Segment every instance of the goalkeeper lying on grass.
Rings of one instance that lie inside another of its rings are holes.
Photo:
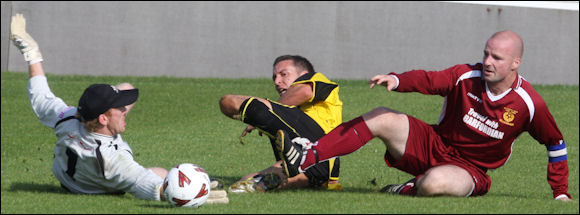
[[[166,169],[158,167],[145,168],[134,160],[132,149],[120,136],[125,130],[126,123],[125,119],[138,98],[140,92],[129,83],[123,83],[116,86],[105,84],[94,84],[86,88],[80,99],[77,107],[69,106],[51,92],[42,65],[43,59],[37,43],[26,31],[26,22],[22,14],[16,14],[11,20],[11,38],[16,47],[20,50],[29,65],[29,80],[28,89],[30,102],[33,110],[42,123],[49,127],[53,128],[58,139],[56,144],[52,171],[61,184],[62,188],[72,193],[85,194],[123,194],[127,192],[140,199],[164,201],[162,184],[167,173]],[[206,203],[228,203],[225,191],[212,191]],[[218,185],[214,182],[214,188]]]

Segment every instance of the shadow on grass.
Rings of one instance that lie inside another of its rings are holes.
[[[212,178],[216,179],[224,186],[220,189],[224,189],[227,190],[230,185],[241,179],[242,176],[212,176]],[[348,187],[347,187],[345,187],[341,192],[365,193],[378,193],[380,189],[380,188],[373,189],[373,188]],[[331,191],[319,188],[305,188],[303,189],[310,190],[311,190],[323,192],[337,192],[335,191]],[[302,189],[290,189],[288,190],[277,190],[274,192],[283,192],[293,190],[304,190]]]
[[[63,188],[59,186],[51,184],[26,183],[22,182],[17,182],[19,183],[15,183],[11,184],[7,191],[10,192],[17,192],[21,191],[25,192],[42,193],[49,193],[69,195],[102,195],[111,196],[124,197],[125,193],[113,194],[76,194],[69,192]]]
[[[177,208],[171,205],[167,202],[153,202],[155,203],[151,203],[141,204],[138,206],[142,207],[151,208],[164,209],[168,209]]]
[[[498,192],[494,192],[492,193],[488,193],[483,196],[489,196],[505,198],[522,199],[534,199],[539,200],[546,199],[546,196],[548,196],[550,195],[548,194],[544,196],[540,195],[533,195],[531,196],[521,193],[514,192],[510,193],[504,192],[500,193]]]
[[[62,188],[63,187],[52,185],[54,184],[44,184],[30,183],[18,182],[16,183],[12,183],[7,191],[11,192],[15,192],[22,191],[26,192],[45,193],[69,194],[67,193],[70,193]]]
[[[222,189],[226,189],[226,191],[228,187],[242,178],[244,176],[211,176],[212,179],[216,179],[219,181],[220,185],[222,185],[224,186],[220,188]]]

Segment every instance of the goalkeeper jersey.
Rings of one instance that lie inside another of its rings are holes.
[[[138,198],[150,200],[160,200],[160,190],[163,179],[150,170],[142,166],[134,160],[132,151],[128,144],[122,139],[121,135],[111,136],[88,132],[75,117],[76,107],[66,105],[63,100],[57,97],[51,92],[45,76],[35,76],[29,79],[28,89],[30,102],[33,110],[42,123],[49,127],[53,128],[58,139],[54,149],[54,160],[52,168],[53,173],[63,186],[73,193],[93,194],[116,193],[128,192]]]
[[[339,97],[339,85],[329,80],[321,73],[308,73],[298,78],[293,84],[309,83],[312,85],[313,95],[311,99],[299,106],[301,110],[317,122],[324,131],[326,133],[330,132],[334,128],[342,123],[342,102]]]
[[[554,191],[554,196],[566,193],[568,188],[568,171],[566,146],[561,133],[545,102],[526,80],[518,74],[510,89],[500,95],[492,95],[482,77],[483,66],[480,62],[474,65],[457,65],[441,71],[412,70],[401,74],[390,73],[397,77],[399,81],[396,91],[401,92],[418,92],[423,94],[438,95],[445,97],[438,125],[433,125],[445,143],[452,146],[460,151],[463,158],[467,159],[477,166],[487,169],[499,168],[506,163],[512,152],[512,146],[515,140],[522,132],[527,131],[533,138],[546,147],[548,158],[548,181]]]

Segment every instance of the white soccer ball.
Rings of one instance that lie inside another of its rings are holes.
[[[172,205],[178,207],[192,207],[197,208],[204,204],[208,198],[210,193],[210,178],[203,168],[191,163],[182,163],[171,169],[168,173],[164,181],[164,194],[165,200],[169,202]]]

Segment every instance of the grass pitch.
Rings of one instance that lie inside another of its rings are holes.
[[[128,194],[119,196],[103,195],[75,195],[64,192],[51,172],[54,145],[56,141],[53,130],[43,125],[32,112],[26,91],[28,73],[1,72],[1,213],[223,213],[407,213],[579,213],[578,171],[579,97],[579,86],[534,86],[547,103],[567,143],[569,170],[569,191],[575,200],[570,203],[554,201],[546,177],[547,154],[545,148],[525,133],[516,140],[511,158],[505,166],[489,173],[493,181],[490,192],[482,197],[460,198],[445,197],[421,198],[387,195],[378,192],[384,185],[407,181],[411,176],[386,166],[383,160],[385,146],[378,140],[373,140],[358,151],[342,158],[340,181],[345,189],[341,191],[308,190],[291,190],[260,194],[228,194],[231,203],[224,205],[205,205],[198,209],[170,207],[168,203],[140,200]],[[218,104],[219,98],[228,93],[250,95],[274,99],[278,98],[270,79],[204,79],[153,77],[105,77],[58,75],[47,74],[49,84],[53,92],[70,105],[76,105],[83,90],[92,83],[107,83],[114,84],[127,81],[140,89],[140,98],[127,119],[127,131],[123,136],[133,149],[136,161],[145,166],[160,166],[168,169],[179,163],[190,162],[204,167],[212,177],[220,178],[228,186],[247,173],[263,169],[273,163],[273,154],[267,140],[254,132],[246,136],[246,145],[240,145],[238,137],[246,125],[221,115]],[[429,123],[435,123],[440,113],[442,99],[438,96],[427,96],[416,93],[387,93],[383,88],[369,89],[365,80],[336,80],[341,86],[341,98],[344,102],[343,121],[347,121],[379,106],[386,106],[412,115]]]

